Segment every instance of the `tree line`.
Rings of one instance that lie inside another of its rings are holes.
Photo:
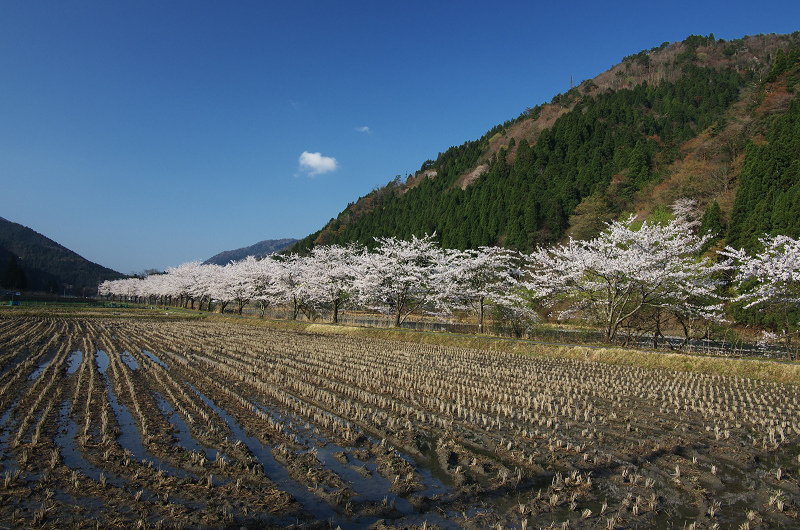
[[[605,230],[592,239],[539,248],[527,254],[489,245],[476,249],[442,249],[434,235],[404,239],[394,237],[378,238],[372,250],[356,244],[317,246],[308,254],[272,255],[262,259],[251,257],[222,266],[191,262],[148,277],[106,281],[99,286],[100,295],[150,303],[223,311],[231,304],[239,314],[247,303],[258,307],[262,316],[270,307],[282,307],[295,320],[301,313],[312,319],[323,317],[337,323],[339,312],[346,308],[384,313],[397,327],[412,313],[442,318],[472,314],[483,332],[487,314],[503,319],[520,329],[544,317],[591,322],[602,327],[606,341],[615,341],[621,330],[647,332],[656,340],[667,326],[683,328],[686,342],[699,330],[726,322],[726,308],[733,302],[785,314],[784,340],[797,328],[789,313],[800,301],[800,243],[789,237],[762,236],[759,250],[753,253],[729,247],[715,253],[704,250],[715,234],[701,232],[700,216],[694,200],[680,200],[673,205],[671,212],[640,221],[634,216],[608,223]]]

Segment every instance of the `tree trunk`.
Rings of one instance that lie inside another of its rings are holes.
[[[484,334],[484,298],[485,297],[481,296],[479,302],[479,322],[478,326],[479,330],[479,334]]]
[[[668,347],[673,350],[672,345],[663,334],[663,331],[661,325],[661,316],[664,309],[658,306],[655,310],[656,319],[655,320],[655,330],[653,338],[653,348],[656,349],[658,348],[657,341],[659,337],[664,340]],[[682,319],[678,318],[676,319],[683,325]]]
[[[681,349],[688,349],[690,342],[690,331],[687,325],[682,321],[681,320],[681,325],[683,329],[685,337],[683,342],[680,346]]]
[[[614,331],[613,323],[610,318],[609,319],[606,326],[605,333],[605,340],[606,344],[611,342],[612,335]]]

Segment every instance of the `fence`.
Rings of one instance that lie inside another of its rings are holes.
[[[785,358],[785,351],[779,346],[766,348],[753,344],[741,342],[733,343],[725,340],[697,339],[685,341],[684,337],[659,337],[654,343],[653,336],[627,336],[623,333],[618,333],[616,344],[642,349],[677,350],[707,354],[741,357],[750,357],[755,356],[777,358]],[[494,321],[486,321],[485,328],[490,335],[504,338],[519,338],[536,342],[563,345],[574,345],[594,347],[603,343],[605,338],[604,332],[593,330],[537,327],[533,326],[528,328],[518,337],[514,333],[511,327]],[[461,321],[456,318],[445,320],[411,318],[404,321],[399,328],[416,331],[451,333],[464,335],[479,334],[479,327],[476,323]],[[338,315],[338,325],[387,329],[395,326],[392,318],[364,313],[343,312]],[[291,318],[287,311],[270,309],[265,312],[266,319],[285,320]],[[301,313],[296,320],[307,322],[330,322],[330,315],[321,315],[311,320]],[[260,313],[256,308],[246,307],[242,313],[258,317]]]
[[[422,319],[412,319],[403,320],[399,328],[416,331],[431,332],[440,332],[464,334],[479,334],[478,324],[459,321],[455,319],[446,320]],[[344,312],[338,315],[338,324],[345,326],[368,327],[388,329],[394,327],[394,319],[373,314]],[[288,311],[268,309],[264,315],[267,319],[285,320],[290,318]],[[319,315],[313,319],[308,319],[305,314],[299,314],[296,320],[306,322],[331,322],[332,317],[328,315]],[[486,329],[492,329],[492,333],[510,337],[512,334],[510,330],[500,329],[493,323],[486,324]],[[259,316],[260,312],[257,308],[245,307],[242,314]]]

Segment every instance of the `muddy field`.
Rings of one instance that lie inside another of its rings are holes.
[[[579,361],[321,334],[302,333],[233,324],[151,318],[4,317],[0,321],[0,527],[373,528],[736,528],[799,527],[800,417],[796,387],[750,380],[606,365],[588,358]]]

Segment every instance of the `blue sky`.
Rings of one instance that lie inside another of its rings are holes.
[[[662,2],[643,4],[639,2],[483,2],[473,6],[463,2],[206,1],[0,1],[0,180],[3,197],[0,216],[38,231],[88,259],[124,273],[166,268],[267,239],[301,238],[320,228],[352,201],[399,175],[404,177],[451,146],[477,139],[493,127],[568,89],[571,75],[577,84],[619,63],[624,56],[696,34],[731,39],[762,33],[789,33],[800,29],[800,2]]]

